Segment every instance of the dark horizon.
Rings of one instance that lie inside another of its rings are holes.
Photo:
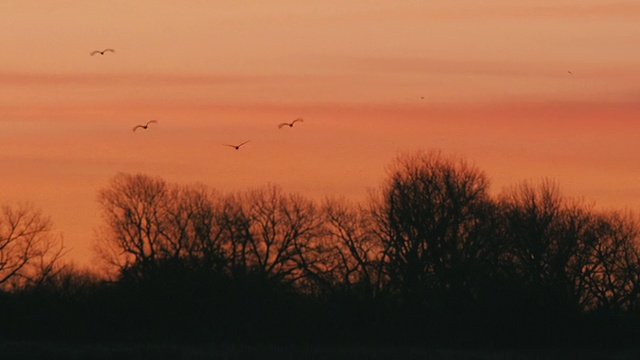
[[[104,220],[95,249],[111,266],[110,279],[64,263],[64,252],[43,215],[36,208],[5,209],[0,220],[1,234],[7,234],[7,219],[24,219],[13,223],[31,236],[11,238],[15,244],[29,240],[31,248],[49,251],[24,254],[34,260],[0,283],[0,338],[14,341],[147,342],[225,343],[234,344],[381,345],[435,348],[514,347],[634,347],[640,330],[640,229],[636,213],[614,210],[602,211],[563,195],[554,180],[517,184],[495,197],[489,193],[487,175],[463,159],[432,152],[418,151],[401,155],[390,165],[388,177],[369,203],[361,204],[333,198],[320,203],[273,185],[225,195],[203,185],[179,185],[141,174],[118,174],[98,194]]]

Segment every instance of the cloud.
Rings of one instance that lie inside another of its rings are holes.
[[[151,85],[165,85],[206,86],[224,84],[269,83],[279,81],[294,81],[296,76],[274,75],[206,75],[174,74],[154,74],[150,73],[144,74],[125,73],[103,74],[43,73],[33,73],[5,72],[0,74],[0,85],[59,86],[94,85],[98,86],[130,84]]]
[[[627,78],[632,74],[640,75],[640,68],[636,63],[620,64],[593,64],[585,63],[575,64],[561,61],[553,62],[500,61],[480,60],[443,59],[424,57],[352,57],[350,61],[346,63],[354,70],[365,72],[420,74],[475,75],[508,77],[545,78],[566,78],[570,69],[575,77],[579,76],[592,78],[613,77],[623,77]],[[583,70],[577,70],[576,66]]]
[[[532,4],[526,4],[522,1],[513,1],[506,4],[500,4],[478,5],[480,2],[471,2],[466,5],[450,2],[445,5],[430,5],[414,6],[411,16],[440,20],[462,20],[490,18],[537,18],[541,17],[548,18],[592,18],[596,19],[613,18],[637,18],[640,14],[640,3],[636,2],[624,1],[594,4],[588,4],[584,2],[577,2],[571,5],[552,3],[552,5],[536,2]],[[395,14],[394,9],[384,9],[387,16]],[[381,16],[384,11],[376,10]],[[403,8],[403,15],[406,15]]]
[[[530,64],[500,61],[454,60],[427,58],[401,58],[379,57],[377,58],[366,58],[354,59],[354,64],[357,68],[381,72],[394,73],[430,73],[453,74],[466,75],[464,74],[479,75],[514,76],[540,76],[540,74],[536,74],[534,70],[535,66]],[[565,75],[566,71],[561,72]]]
[[[640,14],[640,3],[634,2],[609,2],[611,3],[591,4],[586,4],[582,3],[575,5],[549,5],[527,6],[516,7],[516,6],[503,7],[499,9],[493,9],[495,14],[501,16],[536,17],[550,17],[573,18],[607,18],[614,17],[637,18]],[[491,12],[486,13],[491,15]]]

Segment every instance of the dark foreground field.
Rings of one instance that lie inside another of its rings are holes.
[[[160,344],[132,345],[96,344],[88,345],[21,342],[0,342],[0,359],[51,359],[70,360],[80,359],[84,360],[103,359],[136,360],[159,359],[186,359],[190,360],[211,359],[231,360],[242,359],[279,359],[283,360],[294,359],[347,359],[351,360],[364,359],[379,359],[472,360],[507,360],[578,359],[582,360],[611,359],[619,360],[640,358],[640,349],[595,350],[581,349],[480,349],[470,350],[381,347],[326,347],[247,346],[214,345],[206,346],[172,345]]]

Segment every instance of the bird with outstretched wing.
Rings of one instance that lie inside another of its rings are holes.
[[[239,150],[241,146],[242,146],[247,143],[251,141],[249,140],[246,141],[238,145],[223,144],[224,146],[228,146],[237,149],[235,150]]]
[[[133,129],[134,133],[137,129],[141,128],[146,130],[148,128],[149,124],[153,123],[157,123],[157,120],[151,120],[144,124],[145,125],[140,124],[136,125]]]
[[[96,50],[91,52],[90,55],[93,56],[97,54],[103,55],[108,52],[115,52],[115,50],[110,48],[102,50]]]
[[[279,124],[278,127],[280,129],[285,126],[293,127],[296,122],[303,122],[303,119],[301,118],[297,118],[290,123],[284,122]]]

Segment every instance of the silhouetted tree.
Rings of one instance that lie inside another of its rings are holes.
[[[98,196],[98,200],[102,208],[103,217],[105,224],[100,235],[97,250],[103,258],[120,270],[136,266],[142,269],[151,267],[158,259],[163,245],[161,245],[163,228],[161,211],[167,207],[167,185],[164,180],[141,175],[130,175],[120,173],[112,179],[109,187],[100,191]]]
[[[634,344],[640,331],[640,230],[636,214],[598,210],[562,196],[557,185],[549,180],[537,184],[521,183],[491,198],[486,175],[464,161],[434,152],[419,151],[398,156],[380,190],[365,205],[331,198],[321,204],[273,185],[222,195],[202,185],[178,185],[144,175],[118,174],[98,195],[105,222],[96,248],[111,264],[118,276],[103,278],[58,261],[65,252],[59,237],[52,235],[50,220],[31,207],[1,208],[0,222],[0,339],[35,340],[254,342],[387,343],[440,346],[590,344],[595,340],[608,344]]]
[[[226,218],[221,215],[219,196],[202,185],[192,185],[190,186],[172,186],[169,195],[168,206],[165,211],[165,221],[168,229],[163,232],[169,252],[163,257],[171,259],[186,259],[197,262],[214,270],[221,270],[226,264],[224,249],[225,243],[229,241],[227,234],[228,223]]]
[[[500,202],[504,226],[502,238],[507,246],[504,258],[511,267],[509,276],[512,276],[512,287],[522,289],[522,301],[531,301],[526,305],[549,314],[557,312],[574,313],[580,311],[589,300],[586,283],[587,267],[590,261],[590,251],[600,240],[601,232],[592,211],[585,206],[568,200],[561,196],[558,186],[551,181],[546,180],[537,185],[523,183],[507,190],[500,196]]]
[[[185,266],[185,261],[219,269],[224,265],[223,244],[224,224],[220,224],[217,196],[203,186],[180,186],[167,184],[164,180],[141,175],[119,174],[113,178],[109,187],[100,191],[98,198],[103,210],[104,226],[96,248],[100,255],[120,271],[126,270],[130,276],[143,276],[150,271],[154,271],[159,264],[181,263]]]
[[[313,254],[317,248],[316,239],[321,231],[321,215],[313,202],[297,194],[285,194],[278,186],[268,186],[263,188],[255,189],[227,197],[225,209],[225,217],[230,225],[228,228],[231,241],[227,250],[231,271],[237,275],[241,273],[254,273],[276,282],[293,284],[301,281],[319,259]]]
[[[389,279],[384,272],[384,245],[376,234],[374,228],[374,220],[368,209],[360,207],[343,200],[329,199],[323,205],[325,233],[320,254],[322,267],[317,268],[317,275],[321,282],[330,289],[337,288],[346,291],[365,291],[368,295],[375,296]]]
[[[492,218],[493,204],[488,193],[488,180],[482,172],[462,160],[444,157],[439,152],[418,152],[400,155],[391,166],[389,178],[382,188],[382,196],[373,212],[384,248],[387,272],[390,278],[390,286],[398,291],[404,299],[413,303],[423,303],[435,308],[461,308],[477,297],[478,285],[486,281],[489,274],[488,269],[497,257],[497,249],[488,233],[492,228]]]
[[[640,311],[640,254],[639,239],[640,231],[636,217],[629,213],[608,212],[598,215],[594,221],[598,237],[589,250],[589,256],[584,267],[584,281],[588,295],[588,300],[585,304],[586,310],[597,310],[616,315],[624,311]]]
[[[55,274],[60,270],[59,261],[66,252],[61,238],[53,233],[51,220],[31,205],[21,205],[15,208],[4,206],[0,209],[0,290],[14,290],[26,287],[37,287]]]

